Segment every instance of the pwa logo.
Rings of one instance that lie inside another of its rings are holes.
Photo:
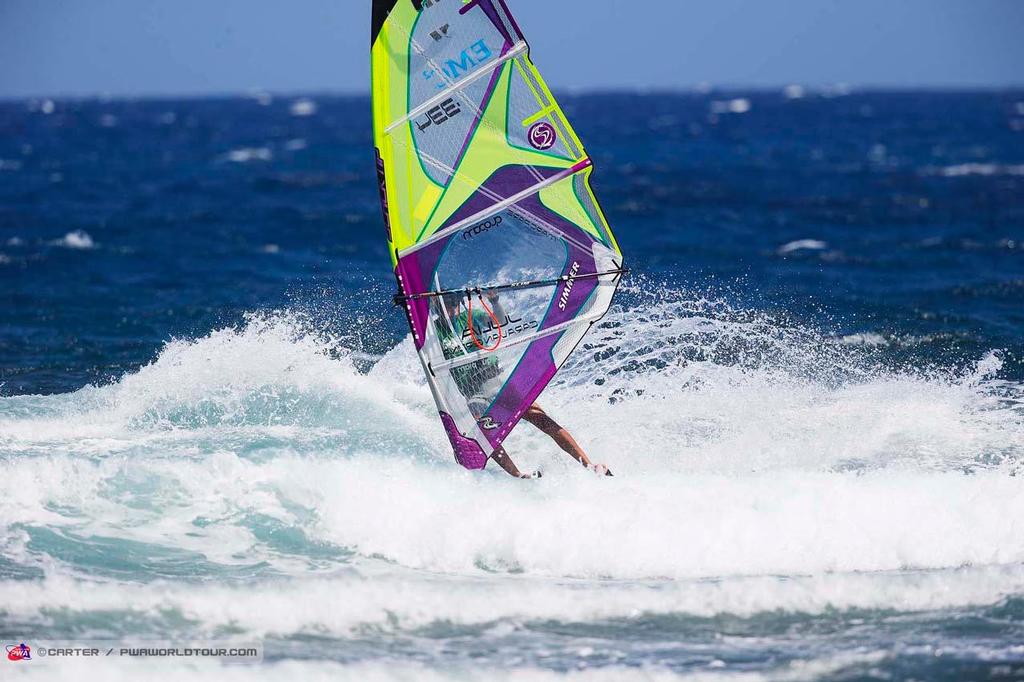
[[[31,648],[25,643],[23,642],[16,645],[7,645],[6,648],[8,660],[12,661],[31,660]]]

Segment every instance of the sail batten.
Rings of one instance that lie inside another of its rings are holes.
[[[557,326],[546,329],[527,337],[516,339],[505,344],[505,348],[526,343],[530,343],[564,331],[570,326],[579,323],[597,321],[605,314],[601,312],[587,316],[582,316]],[[487,356],[490,351],[478,351],[432,366],[433,369],[455,369],[478,361]]]
[[[432,107],[442,102],[448,97],[476,81],[490,74],[506,62],[516,57],[527,50],[529,46],[524,42],[519,42],[513,49],[501,57],[490,70],[477,71],[465,78],[448,86],[447,88],[409,112],[400,119],[393,122],[385,128],[385,133],[390,134],[397,128],[406,123],[411,119],[427,111]]]
[[[542,191],[542,190],[570,177],[590,166],[589,159],[587,161],[539,182],[508,198],[504,198],[488,193],[484,187],[481,191],[497,201],[491,206],[461,220],[454,224],[443,229],[431,236],[401,252],[400,255],[404,256],[415,252],[436,242],[447,238],[452,234],[493,214],[499,213],[503,210]]]
[[[401,293],[395,299],[405,308],[416,348],[458,461],[468,468],[482,468],[545,388],[593,323],[605,315],[624,269],[622,255],[590,185],[592,163],[576,133],[531,60],[529,46],[503,0],[374,0],[372,54],[374,134],[381,199],[389,247]]]

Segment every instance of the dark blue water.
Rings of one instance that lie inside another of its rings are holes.
[[[613,309],[542,397],[545,407],[617,476],[600,480],[572,465],[534,430],[517,429],[507,444],[520,465],[546,472],[528,487],[492,471],[473,475],[455,467],[399,312],[383,236],[365,98],[317,97],[297,108],[295,98],[0,102],[0,467],[0,640],[238,639],[265,643],[267,665],[237,673],[244,679],[674,680],[698,673],[704,679],[1024,679],[1024,340],[1024,93],[714,93],[665,95],[597,94],[563,99],[598,168],[593,182],[633,272]],[[224,679],[225,669],[153,662],[106,676]],[[51,662],[41,676],[87,679],[100,668]]]
[[[596,189],[635,271],[693,288],[725,289],[746,307],[781,311],[839,334],[870,332],[892,339],[914,338],[914,362],[955,363],[990,349],[1007,350],[1007,376],[1021,379],[1024,327],[1024,92],[962,94],[873,93],[789,100],[777,93],[644,96],[617,94],[570,97],[565,105],[597,162]],[[404,322],[389,309],[386,294],[393,288],[372,177],[368,101],[360,98],[318,98],[316,116],[291,116],[287,99],[262,106],[252,99],[58,102],[50,116],[33,110],[39,103],[11,102],[0,105],[0,284],[6,296],[0,336],[0,378],[3,394],[62,392],[111,379],[152,359],[163,341],[235,322],[243,312],[288,306],[322,312],[326,324],[340,324],[336,309],[358,310],[367,320],[364,338],[377,351],[393,346]],[[744,97],[752,104],[748,113],[712,113],[712,103]],[[67,248],[65,234],[86,233],[93,248]]]

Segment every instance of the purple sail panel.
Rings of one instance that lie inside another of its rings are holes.
[[[395,273],[402,293],[407,296],[417,293],[421,293],[427,290],[423,285],[424,277],[421,267],[422,260],[413,256],[399,258]],[[407,316],[417,350],[422,349],[425,342],[427,325],[429,317],[429,301],[425,299],[406,299],[403,306]]]
[[[559,369],[554,362],[552,350],[562,337],[563,331],[533,342],[486,415],[495,423],[501,425],[498,430],[487,433],[488,440],[494,448],[498,447],[519,422],[526,411],[543,391]],[[569,295],[571,314],[556,307],[551,313],[552,324],[545,323],[545,329],[573,319],[598,285],[596,279],[580,280]]]
[[[491,207],[507,198],[513,197],[536,186],[541,182],[552,178],[560,174],[565,173],[565,169],[550,167],[507,165],[497,170],[448,218],[438,231],[445,229],[471,217],[485,212]]]
[[[493,316],[495,329],[542,336],[506,350],[497,348],[493,355],[477,352],[462,332],[462,348],[451,330],[459,314],[471,320],[472,295],[458,303],[441,303],[441,298],[411,298],[406,305],[417,348],[423,358],[456,459],[466,468],[479,468],[512,431],[558,370],[554,349],[574,320],[582,314],[600,281],[592,275],[598,270],[594,253],[595,238],[545,205],[534,191],[540,183],[563,174],[571,175],[575,169],[508,167],[499,168],[438,230],[456,230],[401,257],[397,271],[407,295],[442,290],[460,291],[489,283],[527,281],[532,277],[552,280],[544,289],[546,298],[523,299],[508,292],[501,320]],[[467,352],[479,354],[478,360],[451,368],[444,364]],[[511,197],[520,197],[513,206],[495,211],[493,207]],[[478,228],[477,216],[487,224]]]
[[[528,190],[539,182],[538,178],[550,179],[564,170],[544,167],[529,169],[523,166],[505,166],[494,173],[439,229],[443,230],[472,216],[480,214],[504,199]],[[434,291],[433,275],[442,256],[450,241],[460,237],[456,234],[448,239],[442,239],[429,244],[410,254],[400,257],[395,272],[405,296]],[[429,315],[429,299],[413,299],[406,302],[405,306],[417,350],[423,347]],[[542,208],[545,213],[551,213]],[[537,206],[541,205],[535,200]]]
[[[486,415],[500,426],[498,430],[487,433],[487,437],[493,448],[499,447],[505,439],[518,424],[526,410],[532,405],[554,376],[557,370],[552,358],[552,350],[561,335],[553,334],[552,336],[533,342],[499,396]]]
[[[556,326],[573,319],[581,312],[583,306],[599,283],[597,278],[573,279],[577,275],[598,272],[592,248],[582,248],[580,244],[591,245],[595,240],[576,225],[544,206],[536,194],[517,203],[518,207],[544,221],[546,227],[560,233],[567,243],[569,256],[567,260],[565,269],[561,274],[567,280],[559,285],[554,303],[540,331]]]
[[[477,442],[461,435],[453,418],[445,412],[440,412],[440,416],[452,445],[457,462],[465,468],[471,470],[483,470],[486,466],[488,457]]]
[[[493,422],[501,425],[499,429],[487,434],[488,440],[494,448],[498,447],[521,419],[524,412],[530,407],[558,371],[553,359],[552,350],[563,334],[556,333],[533,342],[487,413]],[[549,311],[538,333],[570,322],[582,313],[588,300],[600,283],[597,278],[573,279],[576,274],[597,272],[593,253],[572,244],[569,248],[569,256],[565,271],[561,274],[568,279],[558,286]],[[578,232],[578,227],[545,210],[535,198],[536,206],[526,206],[530,212],[543,218],[550,227],[561,230],[568,228]]]

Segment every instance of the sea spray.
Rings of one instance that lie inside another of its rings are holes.
[[[408,656],[427,656],[436,635],[458,652],[482,637],[497,647],[492,667],[521,651],[531,660],[567,666],[582,658],[609,669],[621,658],[593,634],[644,631],[657,655],[701,661],[700,646],[663,646],[726,626],[763,635],[754,649],[820,657],[820,670],[878,663],[878,657],[853,661],[768,636],[783,627],[828,628],[833,618],[879,620],[896,610],[911,628],[938,613],[1012,610],[1024,587],[1024,544],[1012,520],[1024,514],[1017,468],[1024,452],[1021,386],[1000,379],[1001,357],[994,351],[961,368],[910,370],[890,364],[884,345],[865,347],[765,314],[682,293],[648,296],[631,287],[540,401],[618,476],[600,480],[577,466],[527,424],[514,433],[508,448],[522,465],[542,467],[546,477],[527,486],[496,471],[468,473],[454,464],[408,338],[366,368],[356,340],[326,335],[309,317],[287,312],[253,316],[241,325],[169,343],[152,363],[114,382],[67,394],[0,398],[0,446],[7,492],[0,500],[4,537],[0,585],[4,627],[40,637],[179,632],[206,638],[230,631],[291,650],[313,637],[346,651],[367,636],[412,638]],[[304,675],[337,672],[324,662],[304,664]],[[780,663],[780,680],[799,674]]]

